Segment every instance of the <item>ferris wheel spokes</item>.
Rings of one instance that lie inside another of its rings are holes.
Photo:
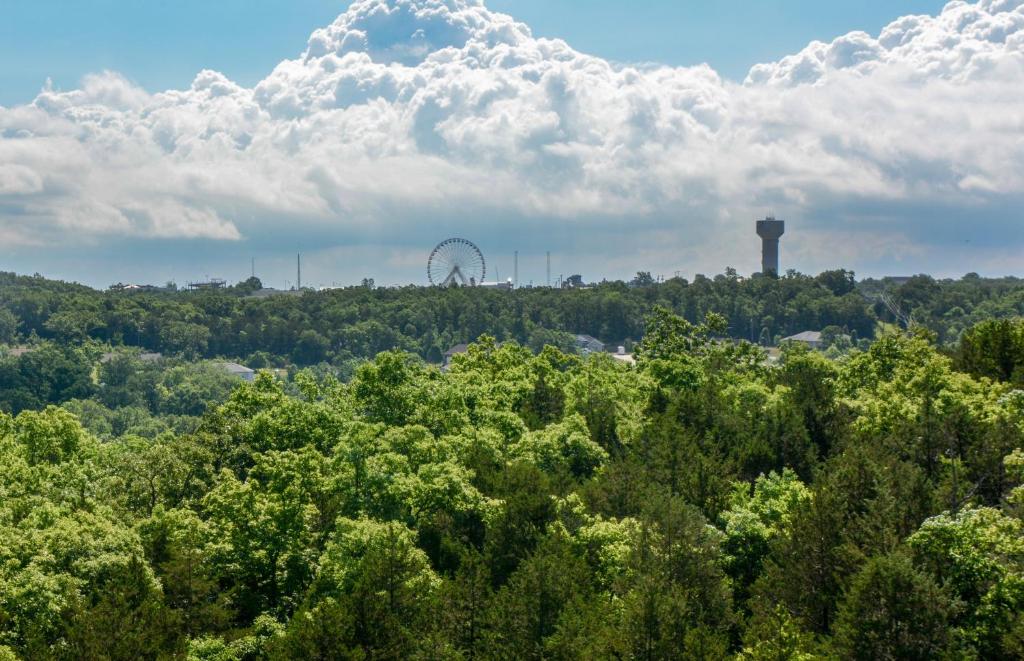
[[[441,286],[477,286],[483,283],[486,272],[486,266],[484,258],[478,247],[470,241],[459,238],[452,238],[444,241],[434,248],[428,260],[428,279],[432,285]]]

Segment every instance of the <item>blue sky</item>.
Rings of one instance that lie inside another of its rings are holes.
[[[518,250],[522,282],[544,280],[544,253],[552,251],[554,275],[582,274],[586,281],[630,277],[640,270],[666,275],[758,270],[759,246],[752,223],[770,210],[788,222],[781,249],[782,268],[811,273],[844,266],[865,277],[929,272],[939,276],[1020,274],[1024,239],[1024,0],[977,0],[973,2],[770,0],[726,3],[649,0],[441,0],[80,0],[0,0],[0,269],[43,274],[103,286],[115,282],[184,282],[205,277],[245,278],[255,257],[258,274],[275,287],[294,279],[294,254],[302,251],[306,283],[424,283],[426,254],[449,235],[467,237],[481,246],[495,275],[509,276]]]
[[[84,74],[113,69],[151,91],[187,87],[199,69],[212,68],[243,84],[254,85],[281,60],[298,55],[311,31],[330,22],[348,6],[344,0],[4,0],[0,6],[0,104],[8,106],[32,100],[48,77],[65,90],[76,86]],[[855,29],[874,33],[899,15],[939,12],[945,2],[938,0],[834,0],[746,0],[738,10],[736,3],[673,0],[489,0],[488,8],[510,14],[531,26],[537,36],[563,38],[579,50],[620,62],[654,62],[683,65],[707,62],[724,75],[741,80],[753,64],[773,60],[796,51],[812,40],[828,40]]]

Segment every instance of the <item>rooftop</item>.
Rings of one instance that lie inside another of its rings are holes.
[[[221,363],[221,367],[228,372],[234,374],[243,375],[254,374],[254,370],[237,363],[230,362]]]
[[[161,353],[155,352],[144,352],[137,355],[138,361],[151,363],[160,361],[163,357]],[[124,352],[114,352],[104,352],[100,357],[100,363],[107,363],[123,353]]]
[[[816,331],[805,331],[785,338],[781,341],[791,341],[813,343],[821,342],[821,333]]]

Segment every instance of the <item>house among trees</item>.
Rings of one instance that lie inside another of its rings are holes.
[[[780,343],[793,342],[802,343],[813,349],[818,350],[822,349],[824,345],[821,332],[813,331],[805,331],[782,339]]]
[[[590,335],[580,334],[576,336],[576,344],[578,349],[584,354],[591,353],[599,353],[605,351],[605,344]]]
[[[236,363],[230,362],[220,363],[220,366],[225,372],[238,377],[248,382],[254,381],[255,377],[255,371],[252,369]]]
[[[461,343],[453,346],[444,353],[444,360],[442,370],[447,370],[450,366],[452,359],[455,355],[463,354],[468,351],[468,345],[464,343]]]
[[[163,359],[162,353],[157,352],[145,352],[137,355],[138,360],[144,363],[156,363]],[[105,364],[113,360],[123,353],[112,351],[110,352],[104,352],[100,357],[100,363]]]

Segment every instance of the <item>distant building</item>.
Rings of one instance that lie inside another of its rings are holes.
[[[565,279],[562,284],[562,289],[572,289],[585,288],[586,286],[581,275],[577,274],[574,274]]]
[[[616,360],[625,364],[631,365],[635,365],[636,363],[635,357],[631,354],[626,352],[625,346],[619,346],[616,353],[612,354],[612,357]]]
[[[227,373],[238,377],[248,382],[254,381],[255,377],[255,371],[249,368],[239,364],[231,362],[220,363],[220,367]]]
[[[514,288],[512,278],[505,281],[487,282],[480,283],[479,287],[486,289],[511,290]]]
[[[468,351],[468,345],[464,343],[460,343],[449,348],[444,354],[444,360],[442,368],[443,370],[447,370],[449,368],[454,356],[467,353]]]
[[[110,286],[108,291],[113,292],[139,293],[144,292],[153,292],[166,291],[169,289],[165,287],[160,287],[153,285],[145,284],[123,283],[117,283]]]
[[[196,282],[188,282],[188,288],[190,291],[194,291],[217,290],[226,288],[227,284],[226,280],[222,279],[212,279],[208,281]]]
[[[109,287],[109,291],[115,292],[116,291],[132,291],[142,289],[143,286],[141,285],[129,283],[117,283],[113,284]]]
[[[590,335],[581,334],[576,336],[576,345],[579,350],[584,353],[599,353],[605,351],[605,344]]]
[[[813,349],[822,349],[824,346],[821,333],[814,331],[805,331],[782,339],[781,343],[792,342],[803,343]]]

